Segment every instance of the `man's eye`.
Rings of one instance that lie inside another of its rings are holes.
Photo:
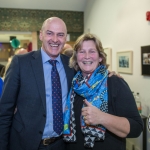
[[[47,35],[51,35],[53,33],[47,32]]]
[[[64,35],[65,34],[60,34],[57,36],[63,37]]]

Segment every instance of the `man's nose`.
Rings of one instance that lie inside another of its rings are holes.
[[[57,35],[53,35],[52,41],[53,40],[55,42],[57,42],[58,38],[57,40]]]

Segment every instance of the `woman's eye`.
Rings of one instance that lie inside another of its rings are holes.
[[[90,53],[96,53],[96,51],[95,50],[91,50]]]
[[[80,51],[79,53],[84,53],[84,51]]]
[[[95,53],[95,51],[91,51],[91,53]]]

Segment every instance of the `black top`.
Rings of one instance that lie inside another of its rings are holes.
[[[139,136],[143,129],[143,123],[141,118],[138,112],[134,98],[130,89],[126,82],[122,79],[115,76],[113,76],[108,78],[108,113],[113,115],[125,117],[129,120],[130,126],[130,132],[127,137],[130,138],[134,138]],[[86,150],[88,149],[84,147],[84,139],[83,135],[81,131],[80,122],[81,108],[82,110],[83,100],[84,98],[78,95],[76,95],[74,105],[75,116],[76,122],[76,137],[77,139],[75,143],[68,143],[67,146],[67,150]],[[125,138],[121,138],[106,130],[105,136],[105,140],[96,142],[95,143],[93,150],[125,150],[126,148]]]

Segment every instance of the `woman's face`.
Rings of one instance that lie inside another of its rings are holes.
[[[77,62],[82,72],[83,76],[85,76],[91,73],[97,68],[99,64],[102,60],[102,58],[100,58],[99,54],[96,48],[96,46],[93,40],[87,40],[89,41],[84,41],[81,46],[81,47],[77,52]]]

